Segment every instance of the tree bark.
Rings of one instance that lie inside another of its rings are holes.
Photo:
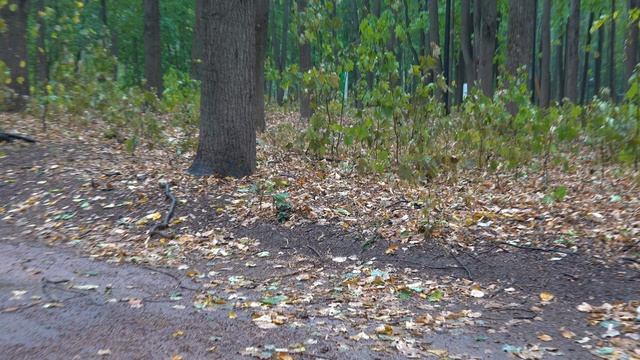
[[[255,74],[256,54],[256,0],[218,0],[203,2],[203,23],[202,27],[203,47],[201,110],[199,144],[196,156],[189,172],[197,176],[212,175],[240,177],[250,175],[255,170],[256,164],[255,100],[256,94]]]
[[[476,33],[478,41],[476,45],[476,49],[478,69],[478,82],[480,88],[486,96],[493,97],[494,87],[494,69],[493,62],[496,46],[497,20],[497,0],[476,0],[475,14],[478,16],[477,31]]]
[[[303,36],[303,41],[300,46],[299,63],[300,61],[300,70],[303,74],[310,70],[312,66],[311,51],[311,46],[304,36],[304,25],[301,23],[299,30],[300,36]],[[306,120],[311,117],[312,113],[309,93],[304,85],[301,90],[300,103],[300,114],[302,119]],[[307,0],[297,0],[298,8],[301,13],[306,12]]]
[[[531,31],[534,27],[535,0],[510,0],[509,4],[508,19],[507,65],[507,71],[513,76],[517,76],[517,69],[523,66],[527,68],[527,71],[531,70],[530,62],[534,46],[533,41],[533,32]]]
[[[565,97],[570,101],[577,104],[578,98],[578,77],[579,61],[580,9],[580,0],[571,0],[571,7],[568,23],[567,37],[566,64]]]
[[[145,65],[145,77],[146,81],[145,85],[148,90],[154,91],[160,98],[163,90],[161,62],[161,48],[160,25],[160,11],[159,0],[143,0],[144,10],[144,43]]]
[[[609,51],[608,55],[609,69],[609,83],[610,99],[615,103],[617,99],[616,87],[615,60],[615,47],[616,43],[615,38],[616,29],[615,18],[613,18],[613,14],[615,13],[615,0],[611,0],[611,11],[612,19],[611,19],[609,36]]]
[[[202,2],[207,0],[194,0],[194,23],[192,39],[191,60],[191,75],[193,79],[201,80],[201,72],[200,70],[202,58],[202,41],[201,37],[202,17],[203,17],[202,10]]]
[[[269,15],[269,0],[255,0],[256,4],[256,28],[255,32],[256,40],[256,63],[255,67],[256,97],[256,129],[261,132],[266,129],[264,98],[264,89],[265,77],[264,66],[267,42]]]
[[[629,24],[629,29],[626,41],[625,42],[625,72],[626,88],[627,90],[629,85],[628,81],[633,73],[635,67],[638,63],[640,59],[638,58],[639,42],[640,42],[639,35],[638,20]],[[630,11],[633,9],[640,9],[640,0],[629,0],[629,7]]]
[[[26,104],[26,99],[29,95],[29,90],[27,58],[27,19],[29,7],[29,0],[10,0],[0,11],[0,17],[6,22],[6,31],[0,33],[0,61],[4,62],[11,73],[10,82],[7,86],[13,91],[13,96],[6,105],[8,110],[13,111],[19,111],[23,110]]]
[[[597,51],[594,55],[595,64],[594,65],[594,92],[596,96],[599,96],[602,85],[602,62],[604,42],[605,33],[603,25],[598,30],[598,34]]]
[[[428,0],[429,28],[429,40],[430,42],[428,51],[430,55],[436,59],[436,64],[434,68],[431,73],[431,81],[435,82],[437,77],[439,76],[442,70],[442,62],[441,58],[442,52],[440,48],[439,20],[438,7],[438,0]]]
[[[473,31],[473,21],[471,13],[470,0],[462,0],[461,5],[461,43],[462,53],[464,61],[465,77],[467,84],[467,90],[469,91],[476,81],[476,69],[474,59],[474,53],[471,40],[471,35]]]
[[[541,51],[542,55],[540,73],[541,84],[540,106],[544,108],[548,108],[551,98],[551,74],[550,70],[551,50],[551,25],[550,21],[551,15],[551,0],[544,0],[541,28]]]
[[[444,74],[447,87],[450,87],[452,83],[451,80],[452,76],[451,75],[452,70],[451,67],[451,58],[452,28],[451,24],[452,10],[452,0],[446,0],[445,7],[445,30],[444,37],[445,35],[444,58]],[[450,101],[449,90],[447,89],[444,93],[445,113],[449,115],[450,109]]]
[[[584,104],[586,99],[587,94],[588,82],[588,73],[591,49],[591,34],[590,29],[592,26],[594,19],[594,13],[590,11],[587,30],[586,47],[584,59],[584,64],[581,82],[580,92],[580,104]]]
[[[284,0],[284,8],[282,30],[281,44],[280,51],[277,64],[278,70],[281,75],[283,74],[287,64],[288,45],[289,21],[291,9],[291,0]],[[277,102],[281,107],[284,103],[284,90],[280,85],[277,89]]]

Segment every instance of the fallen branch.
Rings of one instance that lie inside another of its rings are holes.
[[[17,134],[8,133],[0,132],[0,142],[4,141],[7,142],[12,142],[16,140],[21,140],[30,143],[34,143],[37,141],[29,137]]]
[[[165,233],[161,232],[169,227],[169,223],[174,214],[175,208],[177,202],[175,196],[171,193],[169,183],[165,181],[164,186],[164,190],[165,198],[171,200],[168,212],[166,214],[162,222],[153,226],[148,233],[151,238],[154,235],[159,235],[163,237],[172,237]]]

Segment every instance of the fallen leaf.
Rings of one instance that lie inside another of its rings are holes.
[[[541,292],[539,295],[540,299],[544,302],[548,302],[552,301],[555,297],[552,293],[548,292]]]
[[[537,338],[542,341],[547,342],[552,341],[553,339],[550,335],[543,333],[541,333],[537,335]]]

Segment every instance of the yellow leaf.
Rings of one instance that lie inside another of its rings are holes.
[[[385,250],[385,254],[395,254],[397,251],[399,247],[399,245],[397,244],[392,244]]]
[[[15,80],[20,84],[20,85],[24,83],[25,79],[24,77],[20,76]]]
[[[548,292],[541,292],[539,295],[540,299],[544,302],[548,302],[552,301],[555,297],[552,293]]]
[[[541,333],[537,335],[537,338],[542,341],[547,342],[552,341],[553,339],[550,335],[543,333]]]
[[[377,334],[381,334],[391,336],[393,333],[393,328],[389,325],[384,324],[377,327],[375,330]]]
[[[172,335],[174,337],[180,337],[184,336],[184,331],[180,330],[175,331]]]
[[[568,330],[563,330],[561,333],[562,336],[567,339],[572,339],[577,335],[573,332]]]
[[[180,355],[175,355],[170,359],[173,360],[183,360],[183,357]]]
[[[228,318],[231,319],[236,319],[237,317],[237,313],[233,311],[230,311],[228,314]]]
[[[148,215],[147,218],[154,221],[159,221],[162,216],[160,212],[155,212],[153,213]]]
[[[23,60],[22,59],[19,63],[19,67],[21,68],[25,68],[26,66],[26,62]]]

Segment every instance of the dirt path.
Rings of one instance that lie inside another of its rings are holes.
[[[605,264],[586,255],[497,247],[480,240],[474,252],[463,252],[454,257],[444,247],[431,243],[388,255],[389,243],[381,240],[366,248],[357,236],[331,224],[322,226],[312,223],[292,228],[259,221],[245,227],[215,213],[221,199],[179,205],[175,216],[186,220],[173,228],[179,233],[174,240],[145,242],[144,228],[131,222],[166,206],[155,187],[135,187],[148,175],[115,175],[113,168],[91,161],[98,154],[79,144],[4,147],[6,154],[0,161],[4,174],[0,175],[0,236],[0,353],[12,359],[61,359],[78,358],[150,359],[251,358],[304,359],[377,359],[402,358],[467,359],[553,358],[578,359],[595,358],[591,351],[611,351],[612,357],[637,348],[638,324],[633,321],[640,280],[636,269],[616,264]],[[583,314],[575,308],[585,301],[594,306],[613,304]],[[120,155],[104,152],[114,165],[125,161]],[[611,339],[602,336],[625,328]]]

